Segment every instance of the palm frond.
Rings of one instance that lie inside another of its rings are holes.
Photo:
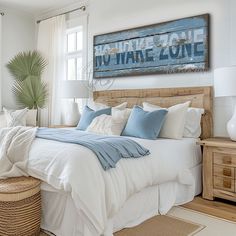
[[[28,77],[23,80],[24,81],[16,80],[15,79],[12,90],[15,95],[18,105],[22,106],[27,107],[30,109],[34,109],[43,108],[45,107],[47,101],[48,95],[47,85],[38,78],[39,77],[33,76],[28,76]]]
[[[12,75],[16,79],[22,81],[31,75],[34,76],[41,77],[42,74],[47,64],[46,60],[45,60],[39,52],[35,51],[30,51],[28,52],[22,52],[18,54],[12,59],[10,61],[7,65],[7,67]]]

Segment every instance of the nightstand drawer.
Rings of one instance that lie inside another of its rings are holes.
[[[213,174],[214,176],[229,177],[233,179],[235,179],[235,168],[231,167],[224,166],[220,165],[216,165],[216,163],[213,168]]]
[[[224,177],[222,177],[214,176],[214,188],[218,189],[227,190],[225,191],[235,192],[235,180],[230,178]]]
[[[231,154],[227,153],[223,153],[215,152],[213,154],[213,162],[214,164],[223,165],[228,165],[235,166],[236,168],[236,155]]]

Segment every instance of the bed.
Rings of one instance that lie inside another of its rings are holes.
[[[2,168],[1,177],[17,176],[27,174],[42,180],[42,228],[51,232],[58,236],[91,236],[102,235],[109,236],[125,227],[132,227],[157,214],[165,214],[175,205],[180,205],[190,201],[201,192],[201,165],[202,159],[200,147],[196,143],[198,139],[194,138],[185,138],[178,140],[161,138],[154,140],[130,137],[126,142],[131,143],[150,151],[150,155],[139,158],[121,158],[116,167],[105,171],[93,151],[86,147],[78,144],[45,139],[34,134],[43,130],[61,133],[61,130],[40,129],[19,127],[14,127],[6,134],[7,138],[2,141],[2,153],[9,152],[1,157]],[[144,102],[148,102],[166,107],[191,100],[191,107],[204,108],[205,112],[201,119],[202,133],[201,138],[211,137],[212,131],[212,87],[198,87],[193,88],[148,89],[101,91],[94,92],[94,101],[113,106],[126,101],[129,107]],[[78,135],[78,131],[66,131],[62,132]],[[13,160],[15,164],[9,166],[9,160]],[[90,135],[92,134],[82,131],[82,135]],[[109,139],[105,135],[102,139]],[[7,131],[3,129],[2,134]],[[109,142],[114,139],[110,137]]]
[[[142,187],[138,186],[136,190],[132,193],[108,220],[105,228],[104,235],[109,235],[126,227],[132,227],[158,214],[165,214],[175,205],[180,205],[190,201],[202,191],[201,166],[202,157],[200,147],[196,145],[197,139],[191,138],[185,138],[182,140],[176,140],[160,139],[153,141],[132,138],[136,141],[147,147],[151,150],[159,150],[157,163],[162,166],[159,170],[160,177],[156,183],[150,183]],[[95,91],[93,95],[95,101],[111,106],[115,106],[127,100],[129,108],[136,104],[141,105],[143,101],[167,107],[187,101],[191,101],[191,107],[204,108],[205,112],[202,118],[201,124],[202,130],[201,138],[206,138],[212,135],[212,87],[195,87],[191,88],[146,89],[130,90]],[[51,232],[58,236],[65,236],[96,235],[87,224],[87,219],[82,210],[79,210],[71,196],[70,191],[62,191],[57,189],[46,183],[46,180],[42,185],[42,201],[43,207],[42,228]],[[135,166],[140,173],[147,173],[149,167],[144,164],[145,158],[143,158],[143,171],[142,164]],[[34,155],[39,152],[40,146],[34,150]],[[177,177],[176,175],[175,168],[179,170]],[[124,164],[120,164],[116,167],[118,169]],[[35,175],[34,170],[28,174]],[[47,145],[46,141],[42,146]],[[170,175],[173,171],[173,176]]]

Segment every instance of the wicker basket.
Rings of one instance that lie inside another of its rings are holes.
[[[31,177],[19,177],[17,178],[11,178],[3,180],[0,180],[0,236],[38,236],[40,233],[41,204],[40,187],[40,181]]]

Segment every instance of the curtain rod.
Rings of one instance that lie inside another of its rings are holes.
[[[45,18],[41,20],[38,20],[37,23],[38,25],[41,21],[45,21],[46,20],[54,17],[63,15],[69,13],[74,12],[78,10],[86,11],[84,10],[86,10],[86,6],[81,6],[81,7],[68,11],[67,11],[63,13],[58,14],[50,17]]]

